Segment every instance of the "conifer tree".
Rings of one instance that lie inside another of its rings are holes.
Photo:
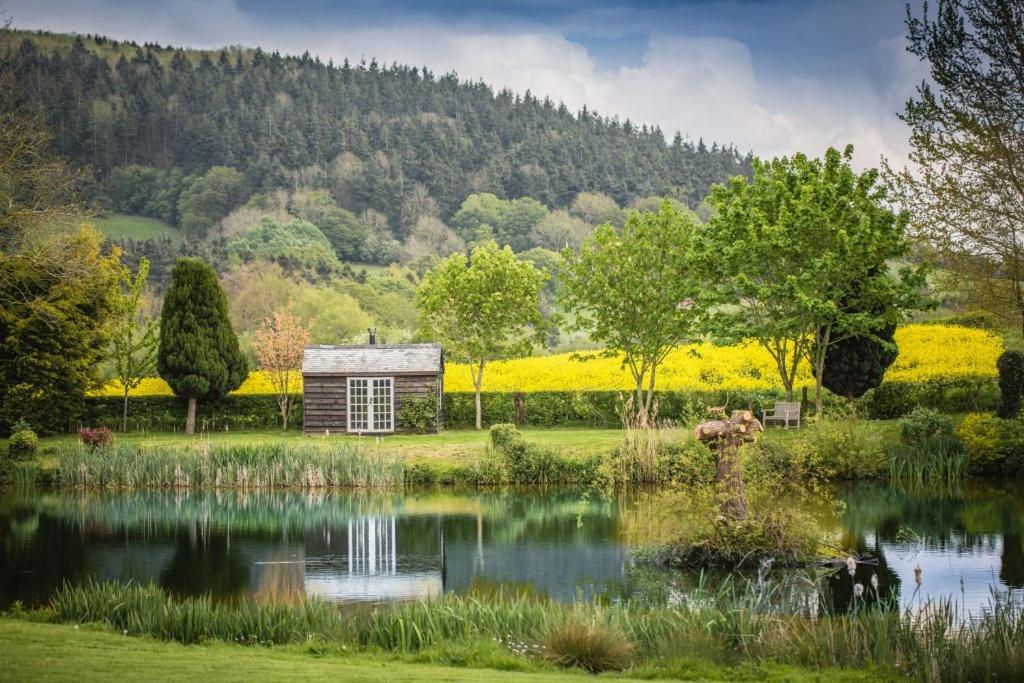
[[[170,385],[176,396],[188,399],[187,435],[194,432],[197,401],[219,398],[241,385],[247,375],[247,361],[240,351],[237,338],[228,319],[227,301],[211,266],[201,260],[181,259],[174,268],[170,285],[164,300],[160,328],[160,342],[157,361],[159,374]]]

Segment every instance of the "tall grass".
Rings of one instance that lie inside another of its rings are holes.
[[[955,437],[931,437],[915,445],[907,445],[903,444],[891,447],[887,453],[887,462],[889,477],[892,482],[906,488],[923,488],[937,485],[942,486],[956,485],[962,482],[968,474],[969,456],[961,443]]]
[[[61,486],[132,488],[158,487],[177,488],[207,487],[220,488],[316,488],[336,486],[384,486],[402,484],[403,468],[399,458],[352,444],[270,444],[206,445],[181,447],[159,446],[148,447],[131,444],[115,444],[105,448],[92,449],[80,444],[61,451],[58,461],[58,481]]]
[[[727,664],[743,661],[783,663],[815,668],[844,667],[887,671],[925,681],[1015,680],[1024,669],[1024,615],[1021,603],[994,596],[989,609],[982,616],[965,616],[950,602],[929,603],[912,612],[885,601],[857,604],[850,613],[824,614],[812,592],[781,588],[770,582],[761,581],[710,590],[700,587],[674,608],[623,604],[603,605],[582,602],[571,606],[535,601],[522,596],[480,598],[449,596],[439,599],[346,611],[319,601],[214,603],[208,598],[174,600],[155,587],[89,582],[79,587],[65,586],[52,598],[52,607],[59,621],[104,622],[127,632],[189,643],[211,638],[253,645],[328,640],[399,652],[415,652],[440,644],[484,639],[506,643],[513,650],[581,666],[603,661],[617,667],[628,659],[641,664],[682,657]],[[544,644],[558,646],[555,656]]]

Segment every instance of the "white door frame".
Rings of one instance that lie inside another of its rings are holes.
[[[390,376],[368,377],[346,377],[346,427],[348,432],[361,433],[390,433],[394,431],[395,425],[395,378]],[[385,381],[390,391],[389,427],[379,429],[374,427],[375,420],[374,407],[375,400],[374,381]],[[366,399],[365,412],[366,417],[364,429],[354,427],[352,417],[352,388],[353,382],[365,382]]]

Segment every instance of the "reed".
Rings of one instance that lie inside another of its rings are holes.
[[[996,594],[982,615],[963,615],[951,601],[925,603],[907,611],[884,599],[858,603],[848,614],[823,613],[815,582],[788,586],[761,578],[757,581],[730,583],[711,589],[703,582],[674,607],[582,602],[572,605],[541,602],[522,596],[446,596],[436,600],[387,605],[346,611],[313,598],[280,603],[245,600],[234,603],[215,603],[206,597],[175,600],[156,587],[94,582],[64,587],[53,596],[51,606],[58,621],[101,622],[128,633],[190,643],[211,639],[254,645],[329,641],[394,652],[410,653],[448,644],[487,641],[503,643],[513,654],[542,658],[592,670],[623,667],[631,662],[644,667],[680,657],[731,665],[740,662],[789,664],[820,669],[835,667],[860,668],[926,681],[1012,680],[1024,667],[1024,605]]]
[[[402,484],[403,468],[399,458],[353,444],[295,444],[269,443],[212,446],[207,444],[185,447],[152,446],[148,447],[131,444],[115,444],[107,448],[93,449],[77,445],[61,451],[58,460],[58,484],[70,487],[143,488],[292,488],[306,489],[347,486],[374,487]]]
[[[887,453],[888,472],[891,481],[906,488],[918,488],[939,485],[945,486],[960,484],[968,474],[969,456],[961,443],[954,437],[931,437],[915,445],[900,445],[891,447]]]

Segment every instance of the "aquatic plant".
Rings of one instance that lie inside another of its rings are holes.
[[[281,443],[180,446],[146,446],[116,443],[106,449],[92,449],[80,445],[61,450],[58,459],[58,483],[63,486],[132,488],[160,487],[179,488],[203,487],[226,488],[317,488],[335,486],[383,486],[399,484],[403,481],[403,468],[398,456],[375,451],[356,444],[289,444]]]
[[[961,442],[952,436],[932,436],[912,445],[900,444],[891,446],[887,451],[887,463],[889,478],[893,483],[906,488],[958,484],[967,476],[969,463],[968,453]]]

